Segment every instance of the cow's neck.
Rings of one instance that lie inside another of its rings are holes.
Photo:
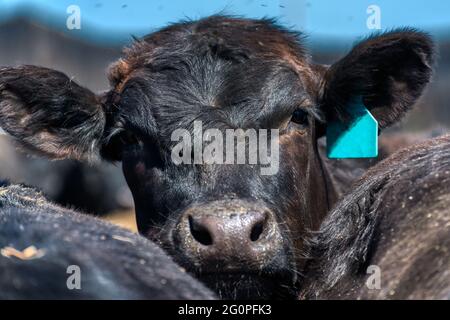
[[[317,161],[319,176],[315,178],[317,185],[310,189],[315,190],[322,196],[318,197],[313,197],[317,199],[314,210],[316,211],[314,216],[316,221],[313,224],[315,229],[319,227],[322,220],[328,213],[332,208],[340,196],[339,189],[336,185],[329,167],[326,162],[323,158],[323,153],[315,150],[318,154]]]

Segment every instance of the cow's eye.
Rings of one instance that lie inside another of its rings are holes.
[[[125,131],[120,134],[120,140],[123,145],[135,145],[140,144],[142,143],[140,139],[134,134],[128,131]]]
[[[133,146],[133,150],[135,150],[137,146],[142,146],[142,142],[137,136],[132,133],[124,130],[119,133],[112,136],[106,145],[102,148],[102,155],[109,160],[118,161],[122,160],[123,152],[128,147]]]
[[[308,125],[308,113],[302,109],[296,109],[292,115],[291,121],[293,122],[304,126]]]

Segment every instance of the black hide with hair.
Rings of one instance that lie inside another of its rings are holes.
[[[397,153],[370,169],[337,204],[324,221],[317,234],[312,236],[310,250],[311,260],[308,264],[302,280],[301,298],[335,299],[450,299],[450,278],[447,273],[450,268],[450,134],[409,147]],[[372,274],[366,272],[371,264],[380,268],[380,288],[370,288],[365,284]]]
[[[214,295],[177,265],[158,247],[146,239],[126,230],[92,217],[62,208],[50,203],[39,193],[27,187],[2,183],[0,187],[0,248],[3,252],[0,256],[0,299],[213,299]],[[66,283],[72,273],[67,274],[67,268],[72,265],[79,266],[81,273],[81,289],[69,290]],[[8,247],[21,251],[30,246],[34,246],[41,254],[36,255],[35,259],[23,259],[7,255],[11,251]]]

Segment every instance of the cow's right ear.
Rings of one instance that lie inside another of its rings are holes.
[[[23,66],[15,68],[0,68],[0,127],[18,141],[19,145],[36,153],[55,159],[69,158],[81,160],[95,160],[99,158],[104,134],[106,120],[105,112],[99,97],[89,90],[78,85],[63,73],[42,67],[30,66]]]

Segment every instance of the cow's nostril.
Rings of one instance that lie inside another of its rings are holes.
[[[191,215],[188,218],[189,222],[189,226],[191,234],[195,240],[203,245],[208,246],[212,245],[213,241],[210,233],[206,227],[200,224],[193,219]]]
[[[264,230],[265,219],[256,223],[253,227],[251,231],[250,237],[251,241],[255,242],[258,241],[260,237]]]

